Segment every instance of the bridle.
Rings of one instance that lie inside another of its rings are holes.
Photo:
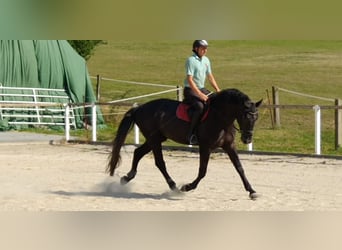
[[[224,119],[221,114],[221,112],[216,109],[212,108],[212,106],[210,106],[210,99],[208,99],[208,101],[204,104],[213,111],[219,114],[219,118],[223,120]],[[249,111],[244,114],[247,115],[245,116],[250,115],[254,118],[258,113],[258,111]],[[236,126],[234,122],[233,123],[232,125],[233,127],[237,132],[241,133],[241,129]],[[210,92],[207,96],[209,97],[210,96],[215,94],[214,92]],[[252,130],[248,130],[244,132],[252,133],[254,131]]]
[[[253,116],[254,118],[258,113],[257,111],[253,112],[254,111],[248,111],[250,112],[246,112],[246,116],[249,115]],[[241,133],[241,129],[236,126],[234,122],[233,125],[233,126],[236,131],[240,133]],[[254,131],[252,130],[248,130],[244,132],[252,133]]]

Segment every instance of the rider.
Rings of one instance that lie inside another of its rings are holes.
[[[184,102],[191,105],[192,115],[189,133],[188,132],[187,139],[190,144],[198,144],[198,140],[195,131],[198,124],[201,118],[203,111],[205,103],[208,99],[208,94],[211,92],[205,88],[206,77],[214,89],[218,92],[220,90],[212,73],[211,68],[210,62],[209,58],[205,56],[208,46],[208,42],[205,40],[195,40],[193,43],[193,55],[189,57],[186,61],[186,77],[184,81]]]

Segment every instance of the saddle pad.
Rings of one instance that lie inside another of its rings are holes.
[[[176,113],[177,118],[187,122],[190,122],[191,120],[188,114],[188,110],[190,107],[190,105],[182,103],[180,103],[177,108]],[[202,117],[201,121],[204,121],[207,117],[209,112],[209,108],[208,110],[207,108],[203,116]]]

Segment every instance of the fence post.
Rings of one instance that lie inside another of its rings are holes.
[[[139,128],[135,123],[134,128],[134,133],[135,137],[134,135],[134,141],[135,145],[138,145],[140,143],[139,136]]]
[[[65,106],[65,137],[66,141],[69,141],[70,139],[70,122],[69,118],[70,110],[69,104],[64,104]]]
[[[96,104],[94,103],[92,103],[92,131],[92,141],[95,142],[97,141],[97,121]]]
[[[313,108],[315,112],[315,151],[316,155],[320,155],[321,153],[321,113],[320,106],[316,105]]]
[[[178,101],[182,101],[183,100],[182,87],[181,88],[178,84],[177,86],[177,99]]]
[[[273,116],[274,114],[271,108],[269,110],[270,114],[270,118],[272,127],[273,130],[275,127],[274,122],[274,118]],[[269,105],[271,105],[271,101],[269,95],[269,93],[268,89],[266,89],[267,99]]]
[[[273,104],[275,105],[279,105],[279,93],[278,88],[277,88],[274,86],[272,86],[272,90]],[[280,119],[280,109],[278,108],[274,108],[274,123],[276,127],[280,127],[281,126]]]
[[[335,99],[335,105],[337,106],[335,110],[335,149],[337,150],[342,144],[342,110],[339,108],[342,104],[342,100],[340,99]]]
[[[137,145],[140,143],[139,132],[140,134],[139,128],[135,123],[134,126],[134,141],[135,145]],[[138,107],[138,103],[134,103],[133,106],[134,107]]]
[[[252,142],[247,145],[247,150],[249,151],[253,151],[253,143]]]

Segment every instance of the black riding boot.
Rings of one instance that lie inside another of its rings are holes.
[[[197,145],[198,143],[198,139],[196,133],[197,126],[201,117],[201,112],[196,111],[194,112],[193,112],[191,120],[189,132],[187,136],[187,139],[190,145]]]

